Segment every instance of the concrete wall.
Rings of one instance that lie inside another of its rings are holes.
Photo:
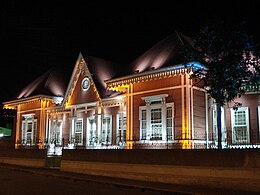
[[[46,163],[46,150],[42,150],[24,149],[18,150],[12,149],[14,150],[10,149],[5,150],[1,149],[0,152],[0,163],[3,163],[17,165],[32,167],[45,167]]]
[[[204,184],[212,178],[223,179],[249,179],[252,181],[260,180],[260,150],[175,150],[79,150],[75,151],[69,150],[64,150],[61,165],[61,170],[65,171],[88,174],[107,176],[122,178],[156,182],[172,183],[176,183],[176,178],[185,177],[185,180],[177,180],[180,184],[190,182],[196,178],[203,179]]]

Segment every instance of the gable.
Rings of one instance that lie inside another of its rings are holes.
[[[86,103],[94,102],[98,101],[98,96],[95,91],[94,83],[92,82],[91,81],[90,74],[89,76],[88,72],[83,71],[79,76],[73,92],[71,96],[70,105],[74,105]],[[86,83],[84,89],[84,84],[82,83],[83,79],[85,82],[83,83]],[[89,82],[88,87],[86,84]]]
[[[99,101],[100,103],[101,99],[99,93],[96,87],[91,74],[88,69],[87,64],[83,58],[83,57],[80,53],[79,56],[74,68],[64,99],[63,104],[65,107],[79,104],[96,102]],[[88,83],[89,85],[82,88],[82,81],[84,80],[89,82],[85,82],[85,84]]]

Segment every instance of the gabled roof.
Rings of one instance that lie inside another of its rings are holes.
[[[107,89],[107,85],[104,81],[110,79],[119,73],[119,67],[117,64],[110,61],[91,56],[89,56],[85,54],[84,54],[82,55],[86,63],[93,80],[101,98],[105,98],[113,96],[115,93],[116,92]]]
[[[68,76],[64,73],[55,69],[51,69],[46,72],[42,75],[30,83],[19,92],[16,96],[17,99],[19,99],[31,97],[37,95],[42,95],[55,96],[62,97],[65,95],[65,91],[68,83]]]
[[[176,31],[173,34],[167,37],[151,48],[131,63],[129,66],[128,74],[133,74],[138,72],[142,72],[151,70],[155,70],[161,68],[176,65],[182,64],[184,59],[183,52],[183,48],[184,44],[187,44],[193,47],[192,39]]]

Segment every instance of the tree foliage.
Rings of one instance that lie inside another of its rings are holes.
[[[205,25],[194,38],[194,47],[185,47],[184,49],[185,57],[187,62],[196,61],[206,66],[206,69],[200,69],[195,71],[193,75],[194,78],[199,78],[200,82],[203,82],[205,88],[212,98],[215,99],[216,103],[222,106],[227,102],[234,100],[238,96],[240,96],[245,93],[245,87],[253,86],[258,87],[259,81],[259,61],[257,47],[254,43],[253,38],[246,32],[244,23],[236,24],[228,24],[224,22],[217,22],[215,23]]]

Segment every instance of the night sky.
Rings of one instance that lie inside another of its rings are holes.
[[[249,33],[253,35],[257,41],[260,40],[259,22],[260,18],[259,6],[257,1],[209,1],[190,0],[170,1],[162,0],[158,1],[130,0],[112,1],[114,0],[100,1],[97,0],[93,1],[45,1],[14,1],[9,0],[5,1],[0,1],[0,34],[1,40],[0,44],[1,50],[0,68],[1,92],[0,102],[10,100],[12,100],[13,96],[25,86],[50,68],[59,68],[69,73],[73,68],[80,51],[89,55],[105,59],[122,64],[128,64],[154,45],[176,30],[186,35],[191,36],[198,31],[203,24],[214,19],[232,22],[238,22],[244,20],[247,24]]]

